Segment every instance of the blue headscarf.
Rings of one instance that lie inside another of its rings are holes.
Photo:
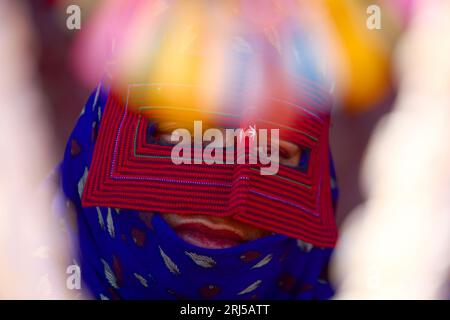
[[[91,162],[99,125],[108,125],[101,122],[102,115],[106,104],[108,90],[100,83],[96,91],[90,96],[68,141],[63,161],[60,167],[62,188],[67,199],[66,204],[76,212],[76,236],[78,240],[82,279],[94,297],[101,299],[326,299],[332,296],[333,292],[326,280],[326,268],[333,249],[315,247],[308,243],[281,235],[273,235],[225,249],[206,249],[189,244],[179,238],[158,213],[153,213],[104,207],[82,207],[80,199]],[[333,202],[337,197],[337,189],[333,189]],[[331,172],[334,178],[334,167]]]

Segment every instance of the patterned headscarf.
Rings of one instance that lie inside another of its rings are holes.
[[[333,249],[315,247],[309,243],[282,235],[273,235],[244,243],[234,247],[223,249],[205,249],[187,243],[180,239],[162,218],[160,214],[106,207],[81,207],[81,197],[91,163],[99,126],[104,124],[102,118],[109,91],[100,83],[96,90],[89,98],[69,139],[61,167],[61,184],[69,206],[75,211],[77,224],[76,233],[79,243],[79,256],[83,281],[95,298],[103,299],[326,299],[332,295],[332,291],[326,280],[326,268]],[[334,202],[337,197],[337,191],[334,187],[332,191]],[[334,171],[331,167],[331,173],[334,178]]]

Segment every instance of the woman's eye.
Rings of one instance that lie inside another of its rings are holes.
[[[155,123],[151,124],[148,128],[147,136],[147,140],[149,143],[170,146],[176,145],[182,138],[182,133],[179,128],[186,126],[182,123],[176,122],[161,122],[159,123]]]
[[[181,133],[181,129],[176,129],[171,132],[168,132],[160,133],[157,135],[159,142],[165,145],[175,145],[179,143],[183,139],[183,141],[187,143],[191,143],[193,141],[186,141],[186,138],[183,138],[183,133],[182,131]]]
[[[178,138],[177,140],[175,135],[173,141],[172,140],[172,135],[170,134],[162,134],[158,136],[160,142],[164,144],[172,144],[174,145],[178,143],[179,139]]]
[[[193,129],[188,126],[184,123],[170,123],[170,125],[165,123],[161,124],[155,124],[149,135],[151,136],[149,140],[153,143],[161,144],[166,146],[175,145],[181,142],[193,144],[194,142],[194,134]],[[221,148],[228,147],[231,142],[229,141],[224,129],[219,129],[222,133],[217,137],[215,136],[208,140],[202,141],[203,147],[210,146],[208,147]],[[203,132],[210,127],[204,125]],[[204,138],[204,132],[202,136]]]
[[[281,139],[279,146],[279,153],[280,163],[287,166],[292,167],[296,167],[299,165],[301,154],[301,149],[296,145],[292,143],[282,140]]]
[[[288,151],[283,148],[279,148],[279,155],[280,157],[285,159],[290,157],[290,155]]]

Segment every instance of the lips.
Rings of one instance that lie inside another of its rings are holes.
[[[177,235],[187,242],[197,246],[214,249],[226,248],[238,245],[244,241],[244,240],[239,234],[228,229],[217,228],[213,228],[209,227],[201,223],[198,222],[194,223],[186,223],[180,224],[174,228]]]

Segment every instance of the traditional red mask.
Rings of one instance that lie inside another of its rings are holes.
[[[329,146],[328,141],[330,99],[324,90],[303,79],[295,91],[282,96],[282,91],[273,96],[270,92],[260,101],[257,109],[235,108],[230,111],[207,111],[192,107],[195,101],[174,99],[179,96],[188,97],[192,86],[176,84],[132,84],[123,92],[111,90],[104,112],[88,176],[82,197],[82,206],[104,206],[163,213],[190,214],[203,214],[215,216],[228,216],[256,227],[297,238],[321,247],[334,247],[337,237],[337,232],[332,205],[330,182]],[[172,146],[159,144],[152,137],[152,129],[158,121],[169,116],[181,120],[201,120],[228,128],[246,128],[253,126],[258,129],[279,129],[280,138],[295,144],[301,149],[301,157],[297,167],[280,166],[276,175],[260,175],[261,164],[173,164],[171,157]]]

